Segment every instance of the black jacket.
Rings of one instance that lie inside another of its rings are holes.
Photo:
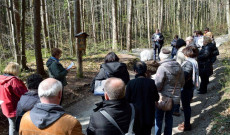
[[[99,111],[95,112],[90,116],[90,120],[89,125],[87,129],[87,135],[121,135],[120,131],[111,123],[100,113],[101,110],[105,110],[116,122],[120,128],[124,133],[127,133],[128,131],[129,125],[131,118],[132,111],[130,106],[126,100],[124,99],[120,99],[122,100],[107,100],[103,101],[103,106]]]
[[[152,36],[152,47],[155,48],[156,48],[156,46],[161,48],[163,46],[164,42],[164,36],[160,33],[156,34],[155,32]],[[159,40],[157,41],[154,40]]]
[[[191,62],[187,61],[186,62],[182,67],[183,71],[184,71],[185,83],[183,88],[184,90],[193,89],[194,85],[193,84],[192,76],[193,72],[193,66]]]
[[[130,79],[126,64],[118,62],[108,62],[110,63],[105,63],[100,66],[100,70],[99,72],[94,79],[91,84],[91,91],[94,92],[94,88],[95,80],[104,80],[108,78],[113,77],[119,78],[123,80],[126,85]]]
[[[211,60],[212,54],[212,43],[209,43],[209,44],[202,46],[202,48],[199,53],[198,57],[199,73],[201,75],[207,75],[209,76],[213,74],[213,69]]]
[[[16,116],[16,130],[19,131],[20,122],[22,117],[24,114],[25,113],[33,108],[35,104],[40,103],[40,100],[38,96],[38,93],[34,91],[30,91],[28,92],[21,96],[21,97],[17,105]]]
[[[159,97],[157,89],[154,80],[146,78],[140,78],[142,77],[131,80],[127,85],[126,90],[126,98],[129,103],[133,103],[136,109],[137,114],[140,116],[135,118],[135,127],[134,131],[137,133],[139,133],[139,129],[143,129],[143,126],[153,126],[154,122],[155,110],[155,102],[159,100]],[[141,125],[137,126],[136,124],[138,123]]]

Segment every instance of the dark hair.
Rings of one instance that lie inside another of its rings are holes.
[[[119,60],[118,56],[113,52],[109,52],[105,57],[104,63],[105,61],[105,63],[114,62],[118,62]]]
[[[51,50],[51,54],[53,57],[57,56],[63,52],[58,48],[54,48]]]
[[[178,39],[176,43],[176,48],[178,49],[183,46],[186,46],[186,42],[182,39]]]
[[[174,38],[178,39],[178,35],[175,35]]]
[[[186,56],[192,58],[194,58],[198,56],[199,52],[198,48],[194,46],[188,46],[182,50],[182,53]]]
[[[27,83],[28,90],[29,89],[38,89],[39,84],[43,81],[43,79],[41,75],[37,74],[33,74],[29,76],[26,81]]]
[[[137,73],[137,75],[138,75],[141,76],[139,75],[145,76],[146,70],[147,72],[147,67],[145,63],[146,62],[140,61],[139,61],[135,63],[133,67],[134,71],[138,72]]]
[[[202,31],[197,31],[198,36],[199,35],[203,35]]]
[[[203,30],[205,31],[209,31],[209,28],[207,27]]]

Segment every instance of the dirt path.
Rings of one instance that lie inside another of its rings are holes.
[[[194,96],[193,100],[191,104],[192,108],[192,116],[191,120],[192,126],[192,131],[182,132],[178,131],[177,126],[184,121],[184,118],[183,111],[181,111],[181,116],[177,117],[173,116],[174,121],[173,122],[173,134],[180,135],[203,135],[208,134],[211,128],[210,129],[210,124],[212,120],[213,116],[209,114],[211,113],[210,112],[214,111],[220,98],[220,95],[216,92],[222,87],[219,83],[219,78],[223,72],[223,68],[221,66],[221,62],[220,64],[218,60],[214,65],[214,72],[213,76],[210,77],[210,83],[208,87],[208,93],[203,95],[199,95],[194,92]],[[93,96],[93,94],[88,92],[88,95],[82,100],[78,102],[67,108],[66,107],[66,111],[76,117],[81,123],[83,128],[83,132],[85,133],[85,131],[88,125],[90,115],[93,113],[93,108],[97,107],[94,104],[101,101],[100,97]],[[217,38],[216,39],[217,45],[218,47],[223,43],[228,41],[228,36],[224,35]],[[134,55],[138,57],[139,57],[140,52],[144,49],[136,49],[132,51],[134,51]],[[154,128],[153,126],[152,133],[153,135],[154,133]],[[133,78],[133,73],[131,73],[131,78]]]

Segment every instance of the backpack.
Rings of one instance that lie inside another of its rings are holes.
[[[120,128],[113,118],[104,110],[100,111],[101,114],[107,119],[116,127],[118,127],[116,128],[120,130],[118,131],[120,131],[122,135],[135,135],[134,131],[133,133],[133,128],[135,116],[135,111],[134,107],[132,103],[130,103],[131,109],[132,109],[132,113],[130,122],[129,126],[128,133],[124,133]]]

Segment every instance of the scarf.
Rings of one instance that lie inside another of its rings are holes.
[[[192,75],[193,85],[197,88],[198,88],[200,84],[199,79],[199,75],[198,64],[196,60],[197,59],[187,57],[186,60],[192,63],[193,67],[193,71]],[[185,60],[181,66],[183,66],[186,62]]]

